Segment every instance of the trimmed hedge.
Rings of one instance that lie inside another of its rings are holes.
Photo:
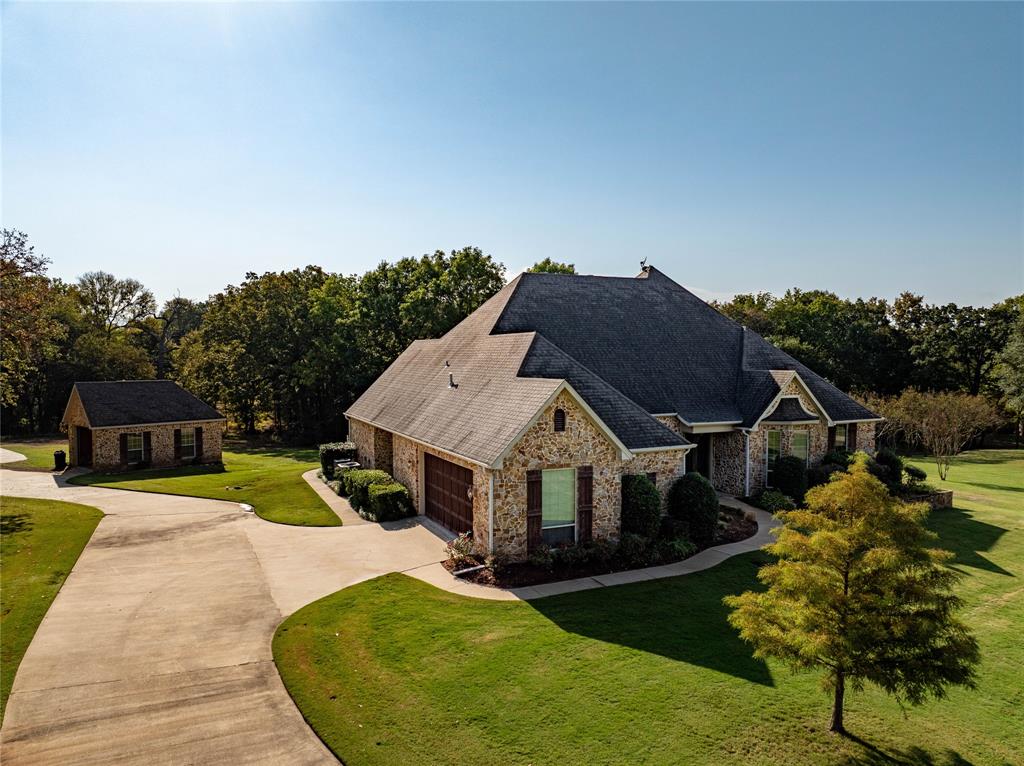
[[[345,472],[342,477],[342,483],[346,494],[353,509],[359,511],[367,508],[369,501],[369,488],[373,485],[385,485],[393,483],[393,479],[386,471],[371,469],[356,469]]]
[[[786,456],[778,459],[775,464],[773,480],[774,487],[801,505],[803,504],[808,484],[807,470],[804,460],[795,456]]]
[[[833,474],[846,471],[843,467],[834,463],[823,463],[820,465],[811,467],[807,471],[807,484],[809,488],[826,484],[830,481]]]
[[[622,497],[621,528],[622,534],[636,534],[648,539],[654,538],[658,533],[661,520],[661,497],[655,485],[645,475],[622,475]]]
[[[853,458],[852,453],[842,448],[836,448],[825,453],[822,458],[821,464],[835,465],[844,469],[849,466]]]
[[[717,494],[709,481],[698,472],[690,472],[676,480],[672,485],[668,494],[668,515],[686,522],[690,539],[699,546],[705,546],[712,543],[718,520],[719,506]]]
[[[322,470],[324,475],[328,480],[333,479],[334,463],[337,460],[355,460],[357,457],[357,450],[356,445],[352,442],[333,442],[319,445],[319,458]]]
[[[386,484],[372,484],[368,486],[368,502],[365,515],[373,521],[381,522],[401,519],[415,514],[407,488],[400,483],[392,481]]]

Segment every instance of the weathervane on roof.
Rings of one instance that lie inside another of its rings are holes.
[[[644,257],[640,262],[641,270],[643,271],[647,271],[647,263],[648,257]]]

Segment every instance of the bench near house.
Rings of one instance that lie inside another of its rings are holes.
[[[226,420],[218,411],[172,381],[162,380],[129,381],[75,382],[61,424],[62,430],[67,430],[69,443],[69,464],[111,472],[143,467],[162,467],[221,462],[222,438]]]
[[[417,510],[455,532],[472,532],[477,553],[498,552],[519,560],[536,546],[619,536],[622,474],[647,474],[664,495],[676,477],[689,470],[701,471],[721,492],[745,496],[771,484],[773,463],[781,455],[797,455],[813,466],[832,447],[873,451],[876,415],[799,362],[725,316],[651,266],[634,278],[528,273],[520,275],[441,339],[414,341],[345,414],[363,466],[384,469],[408,487]]]

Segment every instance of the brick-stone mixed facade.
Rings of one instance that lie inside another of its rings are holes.
[[[68,461],[71,466],[90,465],[94,470],[112,472],[128,470],[138,465],[122,460],[121,435],[137,434],[142,438],[144,452],[141,464],[147,467],[160,468],[221,462],[223,434],[226,423],[225,419],[207,420],[185,420],[172,422],[146,423],[93,427],[81,398],[74,390],[66,408],[62,424],[68,435]],[[201,428],[201,437],[195,439],[197,456],[180,456],[175,453],[176,432],[197,431]],[[89,442],[82,436],[91,437],[91,457],[79,454],[80,444]]]

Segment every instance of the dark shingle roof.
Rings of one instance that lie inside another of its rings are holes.
[[[796,370],[832,420],[867,419],[874,415],[799,362],[725,316],[652,267],[640,279],[550,274],[524,274],[492,330],[496,333],[535,331],[650,413],[678,413],[686,423],[733,423],[751,425],[780,390],[771,370]]]
[[[95,428],[124,425],[213,420],[224,419],[218,411],[172,381],[164,380],[145,381],[98,381],[76,382],[73,387],[78,393],[90,425]]]
[[[628,449],[683,447],[689,443],[651,415],[677,413],[685,422],[753,425],[797,372],[832,419],[867,419],[875,416],[784,353],[726,317],[653,268],[636,278],[625,278],[528,273],[517,277],[443,338],[414,342],[345,413],[350,416],[490,466],[565,380]],[[449,371],[459,386],[448,388]]]

